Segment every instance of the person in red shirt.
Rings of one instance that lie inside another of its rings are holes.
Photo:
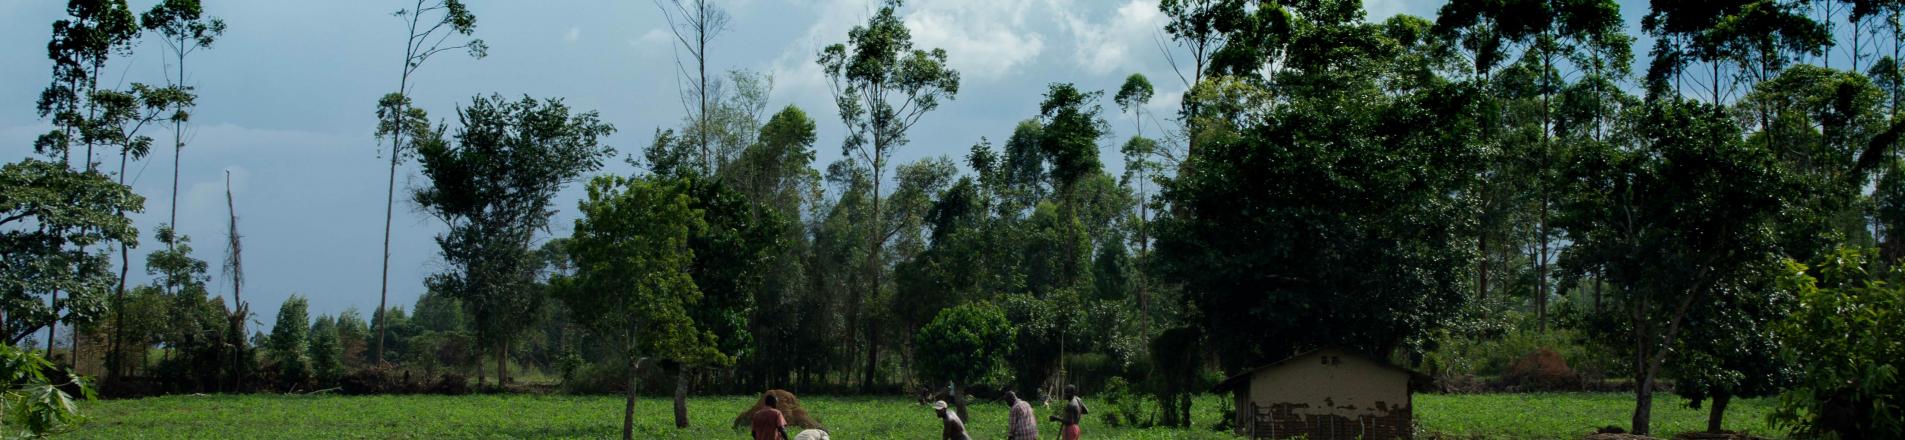
[[[764,407],[752,416],[751,421],[752,440],[789,440],[785,430],[786,423],[783,413],[777,409],[777,398],[771,394],[767,394],[764,399]]]

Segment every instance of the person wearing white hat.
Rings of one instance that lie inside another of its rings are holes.
[[[941,440],[971,440],[967,433],[963,422],[955,412],[948,411],[948,405],[944,400],[933,402],[933,407],[939,417],[943,419],[943,428]]]

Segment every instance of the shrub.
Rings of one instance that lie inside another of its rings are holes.
[[[1112,377],[1107,379],[1100,396],[1111,411],[1103,412],[1103,418],[1106,424],[1112,427],[1130,426],[1135,427],[1149,427],[1155,424],[1157,403],[1148,394],[1138,392],[1122,377]]]
[[[1869,269],[1867,261],[1877,252],[1866,249],[1838,249],[1813,268],[1789,260],[1780,286],[1798,298],[1799,307],[1776,327],[1800,361],[1803,380],[1780,398],[1780,406],[1773,416],[1775,423],[1793,428],[1798,436],[1853,438],[1905,438],[1905,383],[1897,376],[1905,364],[1905,332],[1905,285],[1889,282],[1905,274],[1896,267],[1884,272]]]

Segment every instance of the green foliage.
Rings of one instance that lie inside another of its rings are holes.
[[[449,270],[427,278],[430,289],[459,299],[467,309],[479,343],[499,347],[498,357],[506,356],[508,339],[533,325],[532,312],[540,309],[544,294],[534,283],[542,265],[529,246],[536,232],[545,228],[553,211],[551,201],[566,184],[598,168],[614,150],[599,141],[615,130],[593,111],[573,113],[559,98],[539,101],[528,97],[512,101],[496,95],[475,98],[469,107],[458,110],[460,124],[454,146],[440,137],[417,139],[416,151],[429,185],[414,192],[416,203],[445,222],[449,229],[436,240]]]
[[[1039,107],[1044,124],[1039,143],[1041,153],[1051,164],[1050,176],[1055,187],[1066,193],[1079,179],[1098,173],[1101,168],[1097,142],[1110,130],[1101,117],[1096,101],[1102,92],[1082,92],[1070,83],[1052,84]]]
[[[1797,298],[1798,307],[1777,325],[1777,334],[1791,350],[1803,372],[1801,382],[1781,397],[1773,421],[1802,435],[1847,438],[1885,438],[1905,435],[1905,406],[1901,406],[1901,396],[1905,396],[1905,382],[1898,377],[1905,360],[1905,347],[1897,343],[1905,337],[1905,290],[1897,282],[1901,277],[1897,267],[1881,269],[1873,264],[1873,251],[1864,249],[1842,248],[1830,253],[1810,267],[1788,260],[1779,286]]]
[[[101,243],[110,242],[137,243],[137,231],[126,214],[141,212],[145,199],[101,173],[76,170],[61,164],[29,158],[0,167],[0,287],[0,309],[6,310],[5,341],[15,345],[55,320],[68,323],[90,322],[105,310],[105,300],[117,278],[109,272],[112,265]],[[58,291],[64,293],[58,304],[49,304],[47,297]]]
[[[1478,137],[1492,109],[1475,86],[1443,85],[1416,91],[1388,91],[1372,74],[1408,60],[1397,57],[1400,47],[1377,27],[1311,17],[1289,45],[1291,59],[1276,72],[1283,89],[1268,91],[1247,81],[1223,79],[1199,84],[1188,99],[1200,108],[1190,157],[1163,189],[1174,215],[1157,222],[1157,253],[1171,282],[1181,283],[1197,313],[1187,318],[1206,326],[1211,347],[1228,371],[1292,355],[1308,347],[1339,346],[1383,354],[1407,340],[1423,337],[1459,309],[1469,290],[1467,270],[1473,260],[1471,200],[1461,196],[1478,173]],[[1320,4],[1317,12],[1332,17],[1331,6]]]
[[[1121,377],[1111,377],[1106,383],[1099,396],[1111,410],[1104,411],[1102,417],[1106,424],[1111,427],[1151,427],[1155,420],[1156,409],[1155,402],[1147,395],[1136,392],[1131,384]]]
[[[77,388],[86,400],[94,399],[92,385],[70,371],[57,371],[54,364],[32,353],[15,347],[10,344],[0,345],[0,380],[4,380],[4,388],[0,388],[0,405],[4,405],[4,417],[0,417],[0,434],[8,438],[35,438],[72,431],[87,421],[74,398],[61,388]],[[58,373],[71,379],[65,383],[54,383],[48,379],[49,373]]]
[[[575,274],[552,281],[559,296],[574,313],[575,320],[621,342],[628,357],[647,356],[695,362],[722,363],[725,356],[716,349],[713,335],[696,327],[688,309],[699,302],[701,294],[689,272],[694,256],[689,241],[707,226],[700,211],[691,208],[692,199],[685,182],[659,179],[632,179],[603,175],[592,180],[579,206],[582,216],[576,222],[569,249],[578,268]]]
[[[295,386],[302,384],[312,376],[311,360],[309,356],[309,330],[308,301],[302,296],[294,294],[281,305],[266,346],[266,356],[270,366],[275,369],[281,382],[286,385]]]
[[[343,350],[338,337],[338,329],[335,318],[329,315],[321,315],[310,325],[307,360],[309,359],[313,376],[320,384],[333,384],[344,375]]]
[[[927,383],[946,381],[963,385],[981,383],[998,378],[1004,371],[1004,358],[1011,348],[1010,342],[1016,337],[1016,331],[1000,307],[986,303],[968,303],[943,310],[929,323],[920,329],[913,342],[915,352],[920,354],[915,363],[916,374]]]

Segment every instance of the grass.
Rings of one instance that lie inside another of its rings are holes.
[[[126,439],[151,438],[607,438],[619,436],[622,399],[613,396],[509,395],[367,397],[246,395],[238,396],[177,396],[87,403],[85,409],[93,421],[68,437]],[[1521,395],[1417,395],[1415,412],[1422,432],[1466,438],[1579,438],[1596,426],[1623,425],[1631,410],[1631,396],[1620,394],[1525,394]],[[903,398],[827,397],[802,398],[802,404],[843,440],[933,438],[938,432],[938,423],[931,411]],[[673,429],[671,402],[661,398],[643,398],[637,403],[637,437],[695,439],[746,438],[727,426],[736,413],[753,402],[750,396],[715,396],[691,398],[689,409],[693,426],[684,430]],[[1090,438],[1147,440],[1234,438],[1207,428],[1221,416],[1217,398],[1208,395],[1196,403],[1197,428],[1187,430],[1110,428],[1095,418],[1084,425]],[[1703,428],[1705,411],[1687,409],[1678,398],[1663,395],[1656,403],[1656,431],[1671,433]],[[1729,416],[1733,428],[1773,434],[1763,420],[1772,403],[1762,400],[1734,401]],[[1002,438],[1005,407],[995,404],[976,404],[968,425],[975,439]],[[1056,425],[1041,423],[1044,438],[1056,438]]]
[[[1627,428],[1630,423],[1634,406],[1634,395],[1626,393],[1546,393],[1540,394],[1427,395],[1419,394],[1415,397],[1414,413],[1421,431],[1461,438],[1506,439],[1578,439],[1600,427],[1612,425]],[[1651,424],[1655,435],[1665,438],[1679,433],[1705,430],[1708,410],[1688,408],[1686,400],[1670,393],[1655,395]],[[1772,428],[1766,418],[1776,404],[1776,398],[1736,399],[1729,404],[1725,422],[1725,429],[1748,432],[1760,436],[1776,438],[1786,436],[1785,431]]]

